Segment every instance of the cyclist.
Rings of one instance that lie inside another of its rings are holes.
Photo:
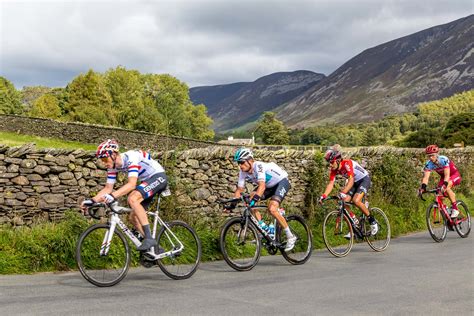
[[[233,159],[238,163],[240,169],[237,187],[233,197],[239,198],[245,190],[245,180],[259,186],[250,194],[250,207],[254,206],[260,200],[265,200],[270,198],[268,209],[270,213],[278,222],[285,231],[287,238],[286,246],[284,250],[287,252],[293,249],[296,241],[297,237],[293,235],[285,219],[278,210],[281,203],[287,194],[291,187],[287,172],[281,168],[276,164],[272,162],[266,163],[254,160],[252,151],[247,148],[241,148],[236,151]],[[258,211],[253,211],[257,220],[261,221],[262,217]]]
[[[352,201],[367,217],[369,221],[371,229],[371,234],[374,235],[378,232],[378,225],[374,217],[371,215],[369,210],[366,205],[362,202],[362,198],[366,195],[371,185],[371,180],[368,172],[354,160],[348,159],[342,159],[341,153],[335,145],[325,153],[324,159],[330,163],[330,171],[329,182],[324,192],[318,201],[321,203],[325,200],[332,190],[334,186],[336,175],[340,175],[347,179],[345,186],[341,190],[337,196],[347,202]],[[345,236],[350,238],[350,234]]]
[[[141,251],[146,251],[156,245],[156,241],[152,238],[147,215],[145,210],[151,202],[154,195],[159,193],[166,189],[167,185],[167,178],[163,167],[156,161],[152,159],[149,153],[141,150],[137,151],[133,150],[123,153],[119,153],[119,145],[116,140],[108,139],[100,144],[97,149],[96,157],[100,159],[107,169],[107,180],[104,188],[93,197],[92,201],[87,200],[82,203],[81,208],[85,210],[89,202],[104,202],[110,204],[120,197],[128,194],[128,202],[132,209],[130,216],[130,220],[144,238],[141,245],[137,249]],[[128,172],[128,181],[126,184],[114,191],[114,186],[118,172]],[[141,181],[138,186],[137,181]]]
[[[456,218],[459,214],[459,212],[456,201],[455,194],[452,189],[453,186],[459,185],[461,181],[461,177],[458,170],[453,162],[449,160],[446,156],[439,155],[439,147],[436,145],[430,145],[425,148],[425,152],[429,158],[424,167],[424,174],[419,192],[420,194],[426,191],[427,186],[431,172],[434,171],[438,173],[441,177],[438,185],[444,193],[446,192],[452,204],[452,209],[451,218]]]

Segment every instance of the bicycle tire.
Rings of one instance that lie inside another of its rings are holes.
[[[290,252],[285,252],[284,249],[280,249],[282,256],[290,263],[294,265],[298,265],[303,264],[311,257],[312,251],[312,235],[310,230],[304,218],[298,215],[290,215],[285,217],[291,231],[297,238],[294,248]],[[283,244],[286,242],[286,235],[281,227],[277,230],[278,232],[276,241]]]
[[[446,238],[447,232],[447,224],[446,219],[442,211],[438,207],[436,203],[432,203],[432,204],[428,206],[426,213],[426,221],[429,232],[434,241],[438,242],[442,242]]]
[[[463,201],[459,200],[458,199],[457,204],[459,212],[457,219],[455,219],[455,229],[458,234],[461,238],[467,238],[471,230],[471,217],[467,206]]]
[[[199,238],[193,228],[183,221],[173,221],[166,223],[171,230],[184,246],[183,250],[176,254],[157,260],[158,265],[165,275],[173,279],[178,280],[186,279],[192,276],[196,271],[199,265],[201,258],[201,243]],[[157,245],[165,251],[169,251],[178,246],[165,227],[162,227],[157,235]]]
[[[242,240],[241,235],[244,223],[242,217],[234,217],[227,221],[221,229],[220,238],[220,249],[224,259],[230,267],[238,271],[249,271],[257,264],[260,258],[261,242],[257,230],[249,220],[247,228],[245,231],[245,235]]]
[[[129,245],[125,237],[121,231],[115,229],[108,253],[104,256],[99,254],[101,249],[105,235],[109,232],[110,224],[95,224],[86,229],[79,237],[76,247],[76,260],[80,273],[87,281],[96,286],[101,287],[110,287],[120,282],[127,274],[130,264],[131,258]]]
[[[343,217],[343,221],[340,220],[341,216],[339,209],[328,213],[324,219],[323,224],[323,239],[327,249],[333,255],[337,257],[345,257],[351,250],[353,246],[354,240],[354,235],[352,227],[348,218],[344,213]],[[349,232],[350,236],[349,240],[343,237]],[[348,244],[346,246],[340,246]]]
[[[375,251],[378,252],[384,251],[388,246],[390,242],[391,236],[391,229],[390,224],[388,218],[384,212],[379,208],[374,207],[370,209],[370,214],[374,217],[378,224],[378,230],[377,234],[373,235],[368,235],[367,233],[365,238],[370,247]],[[364,225],[364,233],[366,232],[370,232],[370,224],[367,219]]]

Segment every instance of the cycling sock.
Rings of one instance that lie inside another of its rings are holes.
[[[292,235],[291,231],[289,227],[286,227],[284,230],[286,234],[287,238],[293,237],[293,233]]]
[[[145,239],[153,239],[151,235],[151,233],[150,229],[149,224],[147,225],[142,225],[143,230],[145,235]]]

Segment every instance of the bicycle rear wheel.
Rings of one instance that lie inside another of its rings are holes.
[[[181,251],[159,260],[157,262],[161,270],[169,277],[176,280],[186,279],[192,276],[196,271],[200,262],[201,256],[201,243],[199,238],[193,229],[187,223],[180,221],[172,221],[167,224],[171,232],[163,226],[157,236],[157,245],[165,252],[180,249],[180,242],[183,247]]]
[[[297,240],[294,247],[291,251],[285,252],[284,249],[280,249],[283,256],[289,263],[296,265],[302,264],[306,262],[310,257],[312,252],[312,236],[310,231],[305,221],[301,216],[295,215],[291,215],[285,218],[291,231],[297,238]],[[277,233],[277,241],[282,244],[285,244],[287,238],[285,233],[280,226]]]
[[[260,257],[261,243],[256,229],[249,221],[246,226],[241,217],[234,217],[225,223],[221,231],[220,238],[220,248],[225,261],[234,269],[238,271],[247,271],[252,269],[258,262]]]
[[[457,232],[460,237],[465,238],[468,236],[471,230],[471,219],[469,211],[467,205],[462,201],[457,200],[457,204],[459,212],[458,218],[454,220],[456,224],[455,225],[456,232]]]
[[[104,241],[109,232],[110,224],[96,224],[91,226],[80,235],[76,248],[76,261],[80,272],[85,279],[91,283],[99,287],[106,287],[115,285],[125,277],[128,271],[130,263],[130,252],[128,244],[122,232],[115,229],[109,248],[108,253],[100,255],[105,246]]]
[[[427,209],[426,214],[426,221],[429,232],[432,238],[437,242],[442,242],[446,238],[447,230],[447,225],[446,220],[441,211],[438,207],[436,203],[432,203]]]
[[[364,232],[366,236],[365,238],[370,247],[375,251],[379,252],[385,250],[388,246],[390,242],[391,234],[391,230],[389,221],[387,217],[384,212],[380,209],[375,207],[370,209],[370,213],[375,219],[378,225],[378,232],[374,235],[370,235],[371,229],[370,224],[367,219],[364,224]]]
[[[344,257],[350,252],[353,245],[354,240],[354,236],[353,232],[352,227],[349,220],[346,215],[341,215],[340,211],[336,210],[327,214],[323,222],[323,239],[326,246],[330,253],[337,257]],[[348,238],[345,237],[347,234]]]

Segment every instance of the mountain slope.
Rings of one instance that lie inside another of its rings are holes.
[[[190,89],[190,97],[194,104],[202,103],[206,105],[208,109],[208,113],[214,120],[214,129],[221,131],[236,128],[247,123],[258,119],[264,111],[270,111],[283,104],[293,99],[314,85],[326,76],[309,71],[296,71],[294,72],[281,72],[268,75],[258,79],[251,83],[246,82],[224,85],[201,87],[195,87]]]
[[[278,117],[292,127],[300,127],[331,122],[341,123],[367,121],[382,118],[385,114],[399,113],[414,110],[417,103],[446,97],[458,92],[474,89],[474,14],[447,24],[434,27],[367,49],[344,64],[333,73],[305,92],[277,109]]]

